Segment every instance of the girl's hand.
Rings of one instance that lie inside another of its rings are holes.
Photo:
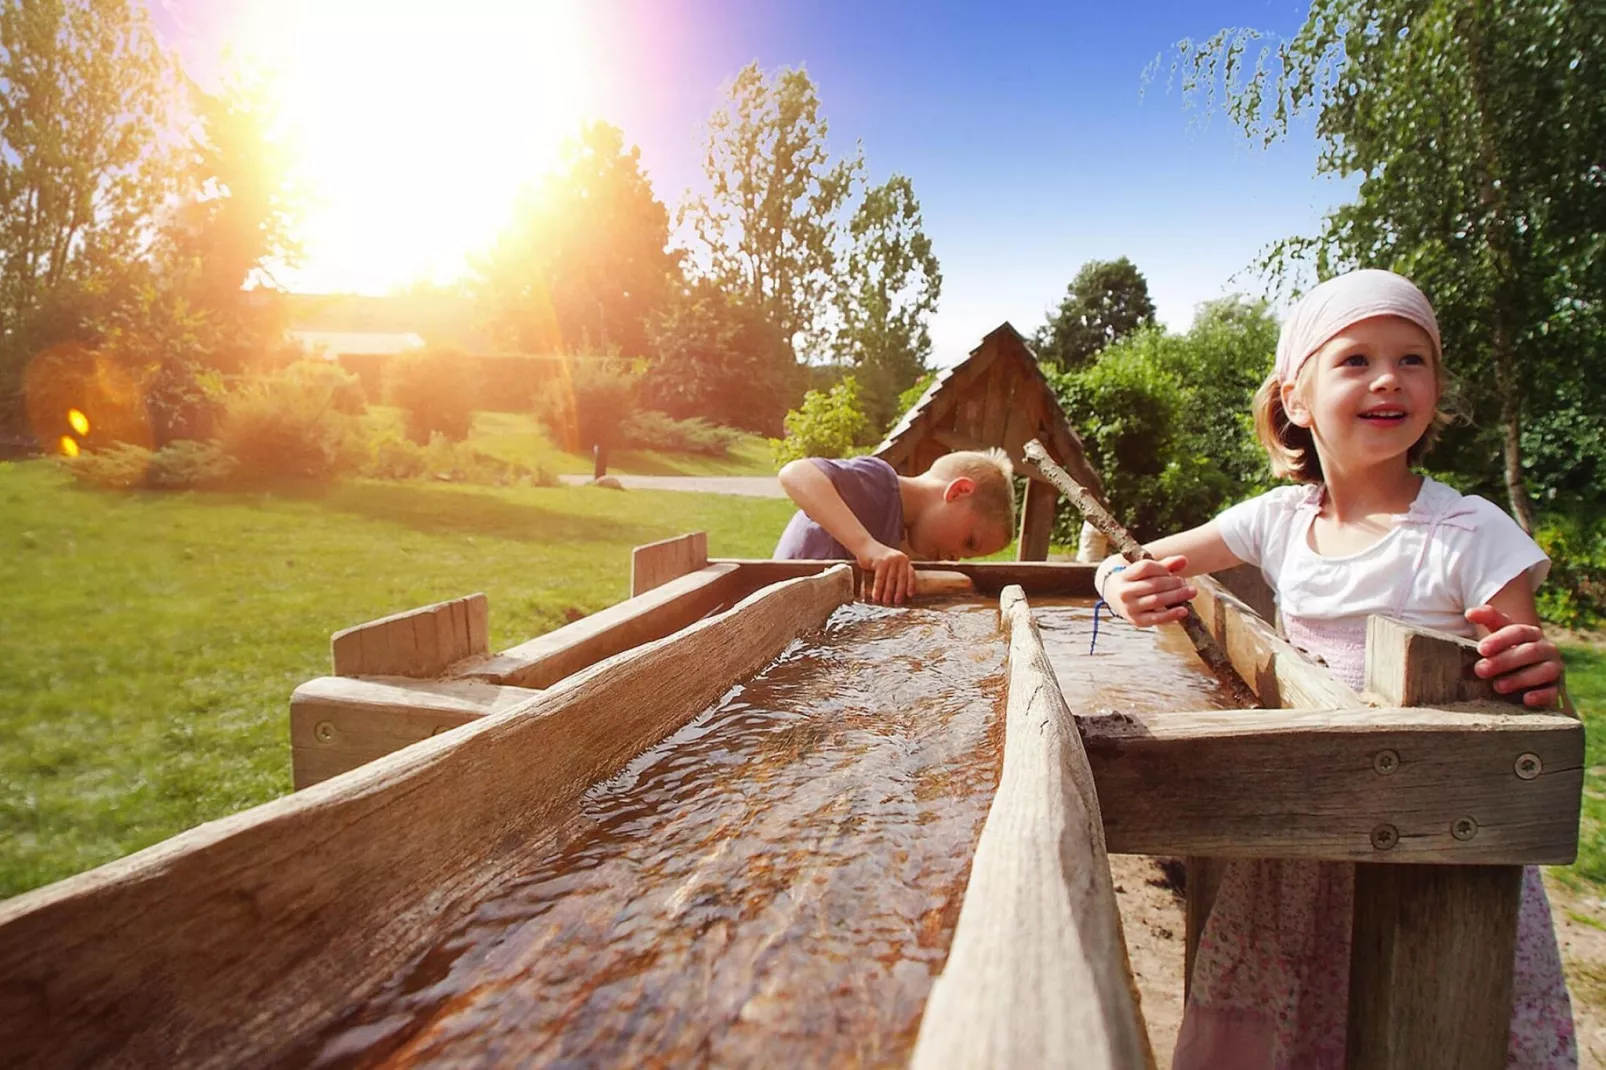
[[[1196,590],[1177,574],[1187,569],[1188,558],[1178,555],[1158,560],[1146,560],[1127,565],[1120,571],[1111,573],[1104,583],[1103,598],[1116,612],[1135,625],[1144,627],[1182,620],[1186,615],[1186,602],[1195,596]]]
[[[870,545],[857,555],[857,564],[874,575],[868,594],[871,601],[887,605],[901,604],[914,596],[916,589],[916,577],[912,561],[905,552],[871,540]]]
[[[1494,689],[1503,695],[1525,690],[1522,703],[1529,708],[1545,708],[1555,704],[1564,666],[1557,647],[1546,638],[1538,625],[1517,623],[1499,610],[1488,604],[1467,609],[1466,619],[1490,632],[1477,643],[1482,660],[1474,664],[1474,671],[1480,678],[1492,679]]]

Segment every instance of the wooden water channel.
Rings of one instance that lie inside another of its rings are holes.
[[[561,832],[588,794],[766,666],[855,597],[856,570],[827,562],[710,561],[701,535],[637,549],[630,600],[505,652],[488,650],[485,598],[458,599],[336,634],[333,674],[297,689],[291,712],[296,794],[190,831],[133,856],[0,904],[0,1048],[8,1065],[256,1066],[290,1062],[423,956]],[[1499,704],[1467,673],[1468,643],[1374,619],[1368,638],[1368,694],[1359,696],[1291,647],[1225,583],[1256,597],[1241,575],[1199,582],[1198,610],[1265,708],[1253,710],[1094,711],[1069,708],[1033,617],[1033,602],[1092,595],[1092,565],[952,564],[997,604],[1006,644],[1002,759],[947,948],[909,1057],[919,1067],[1155,1065],[1128,965],[1106,852],[1189,857],[1189,956],[1210,907],[1212,859],[1267,856],[1357,862],[1349,1063],[1356,1067],[1504,1066],[1520,866],[1574,859],[1583,769],[1583,728],[1569,716]]]

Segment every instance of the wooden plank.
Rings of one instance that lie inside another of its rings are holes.
[[[1514,866],[1363,866],[1356,871],[1347,1050],[1347,1066],[1354,1068],[1496,1070],[1505,1067],[1511,1019],[1514,956],[1522,870]]]
[[[1366,692],[1382,704],[1406,706],[1481,701],[1520,703],[1520,695],[1503,695],[1493,689],[1492,682],[1475,676],[1472,667],[1480,658],[1475,640],[1436,630],[1416,627],[1388,618],[1375,615],[1368,618],[1366,654]]]
[[[338,676],[390,675],[428,678],[441,675],[450,665],[465,658],[488,653],[488,633],[483,625],[488,619],[488,601],[482,592],[425,606],[338,631],[331,637],[332,672]],[[482,623],[478,635],[470,632],[468,620],[476,618]]]
[[[1522,872],[1518,866],[1393,868],[1364,863],[1356,868],[1350,978],[1347,1065],[1360,1070],[1396,1070],[1427,1066],[1493,1068],[1504,1067],[1511,1019],[1516,920],[1520,905]],[[1373,617],[1368,621],[1367,689],[1410,697],[1419,703],[1458,702],[1468,697],[1466,643],[1457,637],[1437,635]],[[1530,798],[1529,786],[1547,780],[1556,772],[1545,751],[1529,749],[1507,758],[1506,794],[1513,800]],[[1551,806],[1568,819],[1568,836],[1576,837],[1583,770],[1574,775],[1564,767],[1559,780],[1567,788]],[[1486,705],[1487,715],[1535,725],[1555,721],[1576,724],[1578,763],[1582,765],[1582,726],[1563,714],[1521,712],[1521,707]],[[1477,814],[1477,824],[1464,823],[1460,831],[1476,843],[1487,835]],[[1527,857],[1488,859],[1494,862],[1527,862]],[[1576,843],[1564,856],[1570,862],[1576,852]]]
[[[958,572],[973,578],[980,594],[996,598],[1007,585],[1019,585],[1031,595],[1050,597],[1094,597],[1092,581],[1097,566],[1078,562],[995,562],[989,561],[931,562],[917,561],[914,566],[918,572],[930,569]],[[783,579],[819,573],[837,562],[798,560],[733,559],[715,559],[711,564],[732,564],[740,567],[743,583],[751,589]]]
[[[700,570],[708,564],[707,549],[707,533],[699,531],[637,547],[632,550],[631,565],[631,596],[638,596],[684,575]]]
[[[487,654],[490,652],[489,636],[488,602],[483,596],[477,599],[470,599],[465,601],[468,641],[466,658]]]
[[[1022,561],[1046,561],[1050,547],[1058,497],[1058,491],[1051,485],[1032,480],[1028,482],[1022,508],[1017,556]]]
[[[1356,708],[1366,706],[1364,700],[1324,667],[1312,661],[1275,633],[1271,626],[1209,576],[1192,577],[1191,581],[1198,593],[1193,603],[1206,627],[1225,650],[1235,670],[1255,692],[1263,707],[1326,709]]]
[[[1212,574],[1212,578],[1224,589],[1244,604],[1263,620],[1275,628],[1277,608],[1275,594],[1257,566],[1244,564]]]
[[[948,960],[928,999],[911,1065],[916,1068],[1027,1067],[1129,1068],[1155,1065],[1136,996],[1101,830],[1100,804],[1075,724],[1059,688],[1021,590],[1012,586],[1003,593],[1002,614],[1009,633],[1009,677],[1003,764],[999,785],[978,843]]]
[[[606,658],[683,628],[739,597],[736,566],[715,563],[496,655],[460,664],[451,673],[455,677],[538,689],[548,687],[567,676]]]
[[[474,681],[422,681],[399,677],[354,679],[343,677],[322,677],[303,684],[292,694],[290,715],[293,781],[297,791],[457,726],[529,701],[541,692]]]
[[[1007,416],[1014,395],[1021,378],[1014,362],[1000,362],[989,382],[987,397],[980,434],[981,439],[993,446],[1003,445]]]
[[[1584,742],[1581,723],[1559,713],[1527,714],[1506,710],[1365,709],[1321,711],[1245,710],[1119,714],[1079,719],[1102,802],[1109,848],[1116,853],[1325,859],[1338,861],[1568,864],[1576,853]],[[1533,779],[1520,779],[1516,767],[1529,754],[1538,760]],[[1377,831],[1387,826],[1383,847],[1377,846]]]
[[[851,575],[844,568],[759,592],[735,608],[567,681],[526,704],[417,744],[322,784],[186,833],[117,862],[0,904],[0,1049],[12,1066],[73,1066],[105,1060],[131,1066],[273,1066],[370,995],[472,910],[478,899],[550,842],[586,790],[702,711],[733,684],[766,665],[800,633],[819,626],[851,593]]]

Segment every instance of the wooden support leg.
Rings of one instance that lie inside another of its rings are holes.
[[[1036,479],[1030,479],[1024,497],[1017,554],[1017,559],[1023,561],[1046,561],[1051,540],[1058,492],[1052,485]]]
[[[1347,1064],[1353,1070],[1426,1070],[1439,1067],[1473,1070],[1504,1068],[1513,1001],[1512,981],[1522,869],[1516,866],[1472,866],[1360,864],[1356,868]]]

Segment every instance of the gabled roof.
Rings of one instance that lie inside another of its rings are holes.
[[[938,456],[958,449],[1005,448],[1019,473],[1039,478],[1020,448],[1033,437],[1040,440],[1053,458],[1090,491],[1102,497],[1102,484],[1085,459],[1081,440],[1071,425],[1027,342],[1007,321],[987,335],[965,360],[940,372],[922,397],[902,418],[875,452],[903,475],[918,475]]]

